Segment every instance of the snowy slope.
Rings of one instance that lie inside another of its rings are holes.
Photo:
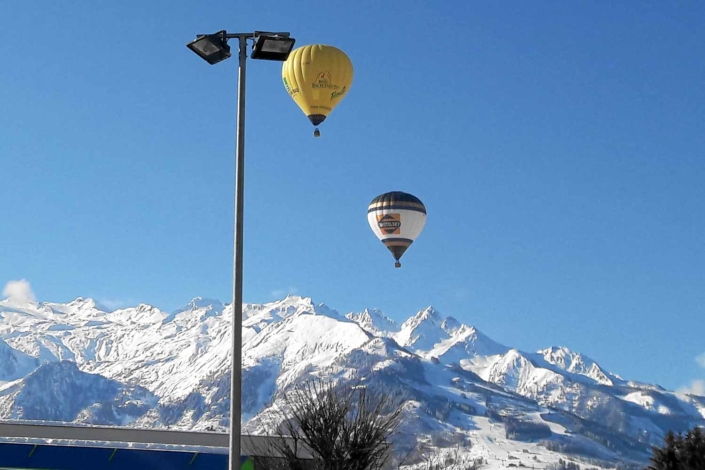
[[[451,317],[444,317],[432,307],[427,307],[419,312],[415,315],[404,322],[401,326],[399,331],[392,336],[401,346],[408,347],[412,347],[417,350],[429,350],[442,341],[451,337],[453,333],[459,329],[460,325],[458,321]]]
[[[366,331],[376,336],[388,336],[397,331],[398,327],[395,321],[386,316],[381,310],[375,309],[366,309],[362,312],[351,312],[345,315],[345,317],[357,323]]]
[[[537,352],[542,355],[545,361],[558,367],[567,372],[574,374],[582,375],[591,379],[600,384],[607,385],[612,385],[625,383],[620,378],[602,370],[596,362],[586,356],[571,351],[565,347],[551,347]]]

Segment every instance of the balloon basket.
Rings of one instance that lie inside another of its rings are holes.
[[[395,263],[395,268],[399,268],[401,267],[401,263],[398,261],[396,262]]]
[[[316,138],[320,137],[320,130],[317,128],[315,128],[313,135]]]

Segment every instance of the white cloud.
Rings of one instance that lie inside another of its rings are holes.
[[[678,389],[678,392],[682,393],[686,393],[701,396],[705,396],[705,380],[701,379],[694,379],[690,385]],[[700,367],[705,368],[705,352],[695,357],[695,361]]]
[[[702,367],[705,368],[705,353],[703,353],[701,354],[695,358],[696,362]]]
[[[290,287],[287,289],[279,289],[273,290],[270,292],[270,296],[276,299],[280,299],[283,298],[288,295],[293,295],[298,293],[299,289],[296,287]]]
[[[22,303],[35,302],[36,300],[35,296],[28,281],[24,279],[19,280],[14,280],[7,282],[3,289],[2,296],[16,303]]]
[[[705,396],[705,380],[693,380],[690,386],[680,388],[678,391],[680,393],[684,393],[696,395],[701,396]]]

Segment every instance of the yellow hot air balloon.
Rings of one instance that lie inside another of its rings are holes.
[[[287,92],[310,120],[314,126],[318,126],[332,111],[335,107],[345,96],[351,87],[353,76],[353,66],[347,55],[339,49],[330,45],[315,44],[300,47],[292,51],[282,68],[282,79]],[[318,137],[320,133],[317,127],[314,132],[314,136]]]

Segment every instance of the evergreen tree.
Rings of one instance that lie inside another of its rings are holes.
[[[665,437],[663,447],[652,447],[651,465],[647,468],[650,470],[705,470],[705,436],[698,426],[687,432],[685,436],[669,431]]]
[[[682,455],[681,459],[684,469],[689,470],[705,470],[705,438],[700,428],[698,426],[687,432],[682,444]]]
[[[652,449],[653,456],[651,458],[652,465],[648,467],[651,470],[681,470],[678,456],[678,452],[681,442],[681,436],[669,431],[665,437],[664,442],[664,446],[660,448],[654,446]]]

